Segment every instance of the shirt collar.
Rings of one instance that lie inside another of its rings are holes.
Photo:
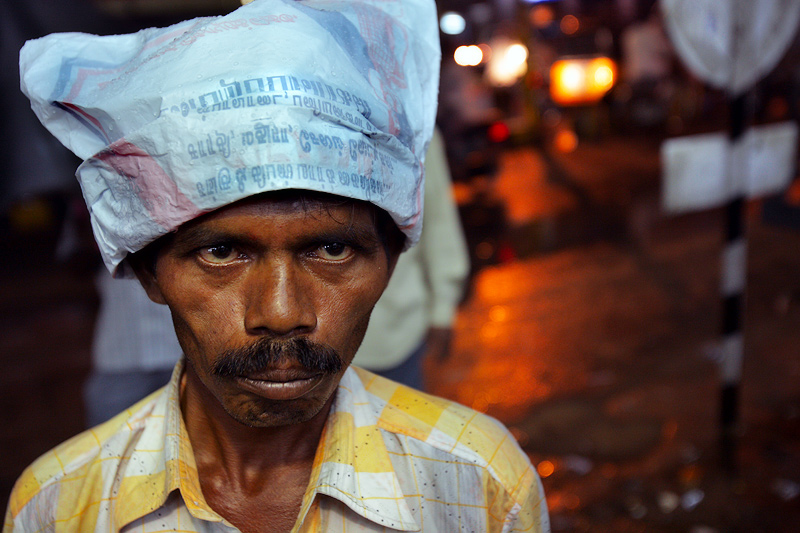
[[[191,509],[194,502],[203,502],[194,459],[180,413],[179,386],[184,364],[182,359],[175,366],[170,382],[148,402],[133,410],[124,422],[129,432],[119,430],[120,438],[127,438],[126,448],[133,448],[126,465],[119,465],[125,472],[119,488],[118,500],[127,504],[115,506],[114,519],[118,530],[156,510],[164,505],[170,493],[177,489],[182,491],[187,507]],[[139,465],[139,471],[128,475],[132,465]],[[134,494],[138,497],[125,497]]]
[[[339,385],[336,398],[319,445],[307,497],[311,492],[325,494],[341,501],[356,513],[382,526],[405,531],[417,531],[421,529],[409,508],[395,472],[378,423],[380,407],[367,391],[358,372],[352,366],[345,373]],[[374,377],[371,373],[362,372],[365,378]],[[305,501],[301,514],[307,510]]]
[[[340,382],[334,403],[317,450],[309,484],[299,515],[305,517],[318,494],[324,494],[342,502],[354,512],[379,525],[405,531],[417,531],[421,529],[410,510],[403,494],[379,428],[375,401],[371,401],[359,374],[352,368],[348,368]],[[139,506],[117,506],[115,519],[118,530],[164,505],[170,493],[177,489],[190,513],[199,519],[216,522],[224,521],[206,502],[202,493],[193,452],[180,410],[180,380],[185,363],[182,359],[176,366],[169,384],[163,389],[152,407],[143,413],[135,413],[127,423],[132,429],[141,428],[140,443],[164,442],[163,448],[157,452],[148,451],[147,456],[152,471],[121,487],[120,494],[127,491],[141,491],[144,484],[153,496]],[[153,423],[152,418],[162,418],[163,423]],[[133,450],[132,458],[141,452]]]

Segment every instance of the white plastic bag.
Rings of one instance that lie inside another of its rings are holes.
[[[21,85],[39,119],[64,144],[85,161],[77,170],[100,249],[112,273],[126,256],[198,215],[260,192],[290,188],[309,189],[370,201],[389,212],[413,244],[418,238],[421,225],[422,160],[434,126],[440,54],[433,0],[309,1],[257,0],[223,17],[194,19],[166,28],[147,29],[131,35],[101,36],[74,33],[56,34],[25,43],[20,55]]]

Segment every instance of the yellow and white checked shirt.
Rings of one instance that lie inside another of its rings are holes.
[[[370,532],[381,531],[470,532],[549,531],[549,520],[541,484],[534,469],[509,432],[493,419],[452,402],[415,391],[354,367],[345,373],[318,448],[310,480],[294,532]],[[77,436],[39,458],[22,475],[14,488],[6,515],[4,531],[123,532],[231,532],[238,531],[207,505],[203,497],[190,442],[179,410],[178,385],[183,363],[177,365],[170,384],[111,420]]]

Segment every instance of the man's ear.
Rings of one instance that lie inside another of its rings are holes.
[[[387,248],[387,252],[388,268],[391,277],[400,255],[403,249],[403,245],[402,244],[398,246],[391,246]]]
[[[377,209],[377,217],[378,233],[381,239],[385,253],[387,257],[387,264],[390,276],[392,274],[400,255],[404,249],[407,237],[399,229],[388,213],[381,209]]]
[[[158,284],[156,273],[156,262],[157,258],[152,256],[144,250],[129,255],[126,259],[148,296],[153,302],[166,305],[166,302]]]

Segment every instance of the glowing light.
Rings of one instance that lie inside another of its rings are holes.
[[[544,460],[537,464],[537,470],[541,478],[545,478],[551,476],[555,471],[555,466],[550,460]]]
[[[510,135],[510,130],[508,126],[503,122],[495,122],[489,127],[487,132],[489,139],[493,142],[497,143],[502,142],[508,139]]]
[[[510,313],[508,307],[501,305],[495,305],[490,309],[489,314],[489,319],[493,322],[503,322],[507,321]]]
[[[552,7],[545,5],[540,5],[531,9],[529,13],[529,19],[534,26],[541,29],[550,25],[554,20],[555,15]]]
[[[594,74],[594,78],[595,84],[602,87],[609,86],[613,83],[613,79],[614,77],[612,69],[608,65],[603,65],[598,67]]]
[[[566,129],[560,129],[556,134],[554,140],[555,149],[562,153],[571,153],[578,147],[578,137],[572,130]]]
[[[597,57],[595,58],[576,58],[564,59],[554,62],[550,71],[551,84],[550,89],[551,98],[558,104],[564,105],[588,104],[597,102],[611,89],[616,81],[617,68],[615,63],[607,57]]]
[[[528,55],[528,49],[523,45],[518,43],[512,45],[507,49],[506,54],[506,60],[511,64],[520,64],[524,63],[527,59]]]
[[[513,246],[509,242],[505,242],[500,245],[497,254],[497,258],[499,262],[503,264],[508,263],[514,261],[517,257],[516,252]]]
[[[606,57],[599,57],[590,61],[588,68],[588,72],[591,77],[590,89],[597,94],[604,94],[613,87],[616,79],[616,64],[610,59]]]
[[[585,89],[585,75],[583,70],[579,65],[571,64],[565,65],[565,67],[561,75],[563,84],[568,90],[575,91],[579,91]]]
[[[455,12],[445,12],[440,19],[440,28],[443,33],[450,35],[456,35],[460,34],[465,30],[466,22],[463,16]]]
[[[459,66],[475,66],[480,64],[483,58],[483,53],[480,47],[475,45],[465,46],[462,45],[457,48],[454,53],[454,59]]]
[[[499,39],[493,42],[492,47],[493,53],[487,67],[487,75],[490,81],[496,86],[508,86],[512,85],[527,72],[527,67],[528,49],[523,44],[511,41],[507,39]]]
[[[466,204],[472,201],[473,195],[473,191],[468,185],[461,182],[457,182],[452,184],[452,190],[453,196],[457,205],[461,206]]]
[[[561,20],[560,24],[560,28],[563,33],[567,35],[571,35],[577,32],[580,27],[580,23],[578,19],[573,15],[565,15]]]

